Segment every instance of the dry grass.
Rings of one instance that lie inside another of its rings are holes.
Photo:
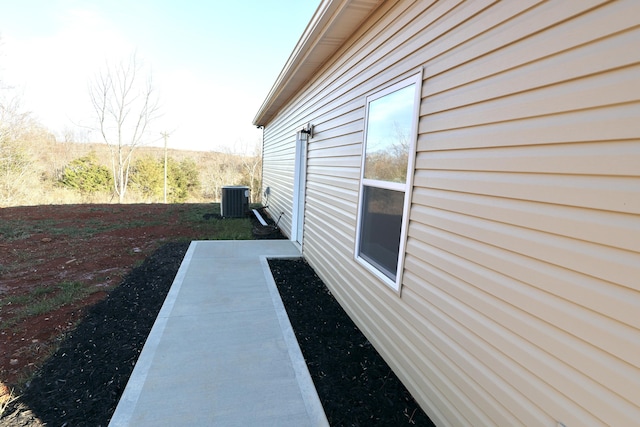
[[[0,417],[1,419],[5,411],[10,404],[20,397],[15,395],[13,389],[10,390],[7,386],[0,382]]]

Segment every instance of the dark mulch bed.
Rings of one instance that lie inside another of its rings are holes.
[[[59,348],[47,361],[31,380],[19,399],[0,421],[0,426],[39,426],[37,419],[50,426],[106,426],[114,411],[148,335],[190,243],[170,243],[161,247],[140,266],[134,269],[105,299],[92,307],[78,327],[67,335]]]
[[[271,259],[269,264],[284,305],[331,426],[399,426],[406,425],[433,426],[433,424],[382,358],[341,307],[315,272],[304,260],[291,260]]]
[[[9,426],[35,427],[44,424],[51,426],[107,426],[188,247],[188,243],[168,243],[160,248],[127,276],[121,285],[114,289],[106,299],[92,307],[77,328],[66,336],[60,347],[30,381],[19,399],[11,404],[0,421],[0,427]],[[272,260],[271,266],[292,324],[329,420],[333,426],[364,426],[433,425],[372,346],[353,324],[309,266],[304,261],[288,260]],[[255,238],[282,237],[278,230]]]

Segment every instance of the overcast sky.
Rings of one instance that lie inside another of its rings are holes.
[[[261,135],[251,122],[319,4],[320,0],[25,0],[16,1],[2,0],[0,4],[0,80],[20,95],[23,107],[57,135],[77,124],[88,125],[93,117],[87,89],[90,81],[106,63],[128,58],[133,51],[151,70],[155,86],[159,92],[164,116],[155,123],[152,139],[163,131],[173,132],[169,140],[170,148],[197,149],[206,151],[253,144]],[[98,141],[97,133],[90,138]]]

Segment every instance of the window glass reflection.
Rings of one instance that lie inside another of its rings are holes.
[[[415,85],[410,85],[375,100],[369,103],[366,145],[364,172],[364,178],[370,179],[402,183],[406,182],[409,146],[413,117],[415,90]]]

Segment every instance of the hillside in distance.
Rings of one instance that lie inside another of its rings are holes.
[[[65,170],[75,160],[91,156],[97,164],[112,171],[112,153],[108,144],[98,143],[60,142],[51,137],[39,137],[22,144],[21,154],[23,171],[19,175],[19,180],[12,179],[12,188],[4,188],[0,182],[1,197],[0,206],[79,203],[113,203],[118,199],[108,192],[82,193],[65,188],[60,184]],[[188,166],[196,171],[198,184],[190,192],[186,202],[204,202],[219,201],[221,188],[226,185],[246,185],[251,188],[253,197],[260,197],[260,167],[261,157],[257,146],[255,155],[240,155],[228,152],[180,150],[172,148],[167,149],[167,157],[170,163]],[[164,147],[148,146],[140,146],[135,149],[132,156],[131,173],[133,174],[137,165],[144,161],[154,163],[158,168],[163,169],[165,153]],[[125,203],[151,203],[163,201],[161,197],[142,194],[135,186],[129,185],[125,199]],[[259,201],[254,198],[252,202]]]

